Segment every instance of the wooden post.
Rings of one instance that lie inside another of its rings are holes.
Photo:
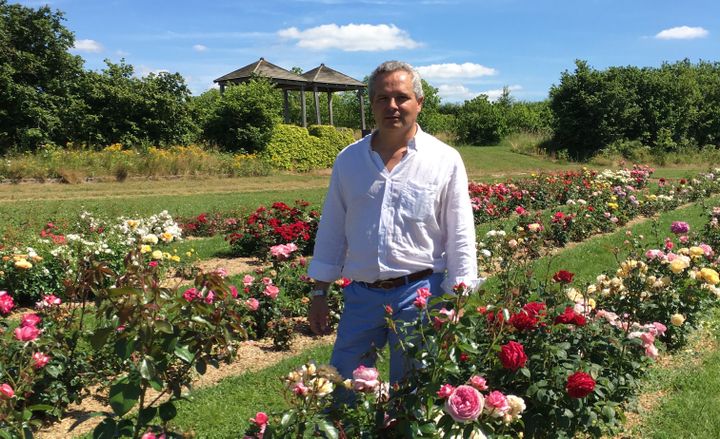
[[[364,98],[363,94],[363,90],[358,90],[358,95],[360,103],[361,123],[361,130],[364,131],[366,130],[365,111]]]
[[[225,84],[224,82],[220,82],[219,85],[221,95],[222,94],[224,93],[225,89]]]
[[[307,127],[306,103],[305,96],[305,90],[304,86],[301,86],[301,92],[300,90],[301,100],[302,122],[302,127]]]
[[[329,124],[334,127],[333,112],[333,105],[332,107],[333,93],[330,91],[327,92],[328,100],[328,106],[329,120]]]
[[[284,121],[287,125],[288,124],[290,123],[289,102],[289,90],[284,88],[283,92],[284,104],[283,110],[284,116]]]
[[[321,126],[321,120],[319,104],[319,98],[317,86],[313,86],[314,101],[315,105],[316,117],[316,123]]]

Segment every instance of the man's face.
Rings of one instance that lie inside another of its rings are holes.
[[[377,128],[382,131],[387,130],[397,130],[402,131],[414,129],[417,117],[422,108],[423,98],[418,99],[413,91],[412,76],[409,72],[400,70],[379,75],[375,78],[374,89],[374,95],[372,99],[372,109]]]

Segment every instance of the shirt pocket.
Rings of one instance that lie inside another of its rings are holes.
[[[405,217],[418,221],[424,221],[429,217],[433,215],[435,210],[435,200],[437,192],[437,187],[433,185],[429,185],[421,186],[414,183],[408,183],[401,192],[400,207],[400,214]]]

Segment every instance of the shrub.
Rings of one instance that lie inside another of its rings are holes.
[[[308,171],[313,169],[330,167],[339,151],[346,146],[354,141],[352,133],[349,129],[338,129],[328,126],[312,126],[308,129],[292,125],[278,124],[273,131],[272,136],[267,148],[259,155],[275,168],[298,171]]]

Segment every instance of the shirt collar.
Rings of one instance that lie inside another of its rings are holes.
[[[416,132],[414,136],[410,140],[408,143],[408,149],[416,151],[418,150],[418,146],[417,137],[424,135],[424,132],[416,122]],[[372,153],[372,138],[378,130],[374,130],[371,135],[367,137],[368,139],[368,151]]]

